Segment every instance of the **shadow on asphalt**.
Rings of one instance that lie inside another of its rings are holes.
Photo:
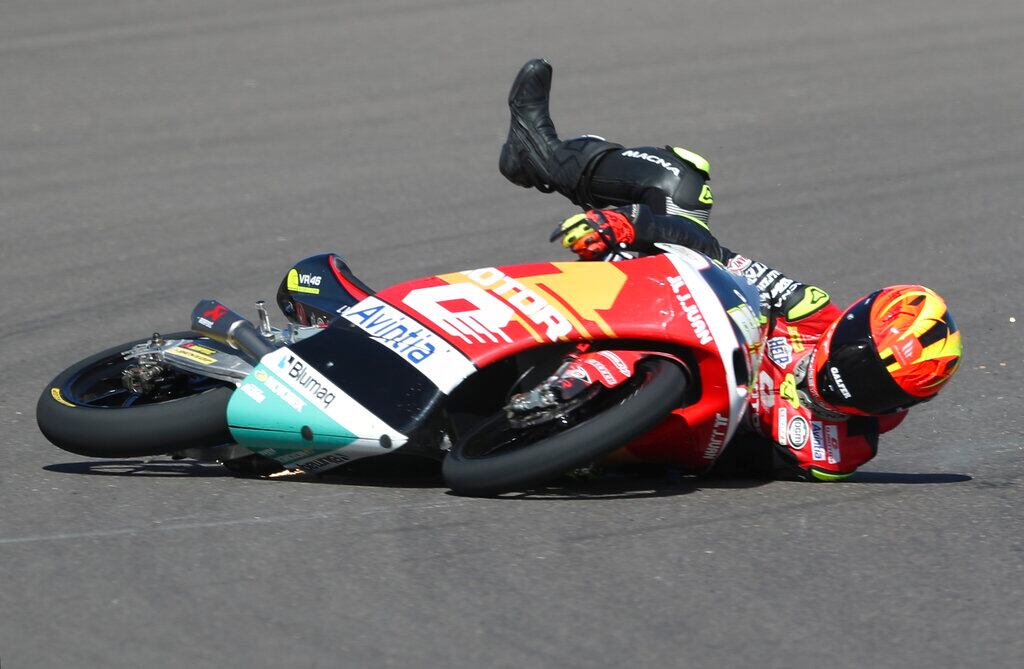
[[[56,464],[44,466],[44,470],[58,473],[103,476],[171,477],[225,477],[231,474],[219,464],[198,463],[193,461],[153,460],[95,460],[89,461]]]
[[[436,463],[395,463],[390,467],[366,465],[343,472],[322,475],[302,474],[289,474],[270,477],[238,476],[216,463],[201,463],[189,460],[141,459],[97,460],[47,465],[42,469],[56,473],[95,476],[169,478],[182,477],[208,477],[241,478],[283,483],[291,482],[368,487],[417,489],[446,488]],[[764,484],[768,481],[702,480],[680,475],[663,467],[640,466],[636,468],[613,469],[593,477],[576,478],[565,477],[543,487],[524,492],[505,495],[500,499],[574,500],[619,498],[624,499],[652,498],[688,494],[702,488],[746,488]]]
[[[896,484],[923,484],[956,483],[971,481],[973,477],[964,474],[944,473],[907,473],[885,472],[858,472],[844,483]]]
[[[307,474],[287,474],[269,477],[247,476],[232,473],[223,466],[215,463],[203,463],[187,460],[138,460],[98,460],[56,464],[44,466],[44,470],[58,473],[97,476],[173,478],[178,477],[217,477],[235,479],[262,480],[274,482],[294,482],[377,487],[410,488],[444,488],[437,466],[409,467],[400,467],[386,475],[370,471],[321,475]]]
[[[724,478],[706,478],[684,475],[673,469],[655,465],[625,465],[611,468],[592,478],[563,478],[551,484],[519,493],[509,493],[502,495],[499,499],[518,500],[583,500],[638,499],[676,496],[694,493],[704,489],[746,489],[758,487],[772,482],[766,479]]]
[[[417,489],[445,488],[437,465],[404,466],[391,471],[380,468],[324,475],[292,474],[267,478],[237,476],[218,464],[189,461],[135,459],[87,461],[47,465],[42,469],[56,473],[98,476],[171,478],[176,477],[203,477],[248,478],[277,482],[292,482],[369,487]],[[499,498],[510,500],[592,500],[657,498],[689,494],[704,489],[749,489],[771,483],[771,479],[752,479],[684,476],[657,466],[609,470],[593,477],[565,477],[545,486],[518,493],[507,493]],[[945,473],[859,472],[841,484],[935,484],[960,483],[974,480],[970,475]]]
[[[572,481],[550,485],[517,493],[507,493],[497,498],[502,500],[531,501],[571,501],[621,499],[645,499],[667,497],[689,494],[698,491],[702,486],[698,486],[695,479],[691,481],[672,483],[663,479],[653,481],[641,478],[628,477],[611,481],[598,480],[594,481]]]

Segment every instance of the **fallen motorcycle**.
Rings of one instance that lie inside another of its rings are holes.
[[[108,349],[67,368],[46,387],[36,407],[41,432],[61,449],[89,457],[122,458],[164,454],[221,462],[232,471],[261,474],[290,471],[320,474],[374,458],[380,464],[405,458],[441,460],[445,483],[459,495],[491,495],[531,487],[610,455],[674,414],[699,447],[703,467],[712,464],[743,418],[762,343],[757,295],[748,284],[705,256],[680,246],[659,245],[663,253],[613,262],[549,262],[481,268],[412,280],[375,292],[358,279],[338,254],[315,255],[294,265],[283,280],[276,299],[289,324],[274,328],[261,301],[256,324],[215,300],[203,300],[193,309],[190,333],[159,334]]]

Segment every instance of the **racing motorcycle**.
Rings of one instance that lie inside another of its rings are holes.
[[[214,300],[201,300],[192,311],[191,332],[158,334],[97,353],[60,373],[44,390],[37,405],[37,424],[52,444],[72,453],[103,459],[166,455],[220,462],[233,472],[263,475],[291,472],[319,474],[373,461],[381,465],[410,458],[440,461],[445,483],[457,494],[482,496],[529,488],[608,456],[671,418],[692,448],[677,448],[678,464],[694,470],[710,466],[740,425],[757,369],[762,340],[756,291],[718,263],[690,249],[662,243],[657,254],[606,262],[548,262],[480,268],[417,279],[375,292],[357,278],[339,254],[316,255],[293,265],[281,283],[276,300],[289,324],[273,328],[264,302],[256,302],[256,323]]]

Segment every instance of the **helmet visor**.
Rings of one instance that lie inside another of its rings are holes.
[[[879,356],[871,334],[870,314],[876,293],[857,303],[842,316],[833,333],[829,345],[828,358],[815,377],[818,392],[825,401],[838,408],[852,408],[868,414],[884,414],[915,404],[923,400],[911,396],[898,385],[886,368]]]

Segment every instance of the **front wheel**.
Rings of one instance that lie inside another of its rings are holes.
[[[122,353],[147,340],[138,340],[100,352],[72,366],[57,376],[45,389],[38,400],[36,412],[38,426],[46,438],[61,449],[87,457],[117,458],[138,457],[170,453],[188,448],[200,448],[233,442],[227,426],[226,406],[234,388],[230,384],[206,377],[170,369],[146,392],[134,392],[124,386],[123,375],[136,361],[125,360]],[[173,333],[165,338],[203,340],[192,333]]]
[[[505,412],[499,412],[454,444],[442,465],[445,483],[457,494],[472,496],[490,496],[537,485],[608,455],[654,427],[679,405],[686,388],[687,376],[679,365],[664,358],[652,357],[640,363],[632,377],[614,389],[603,389],[585,404],[566,416],[538,425],[518,427],[511,423]]]

